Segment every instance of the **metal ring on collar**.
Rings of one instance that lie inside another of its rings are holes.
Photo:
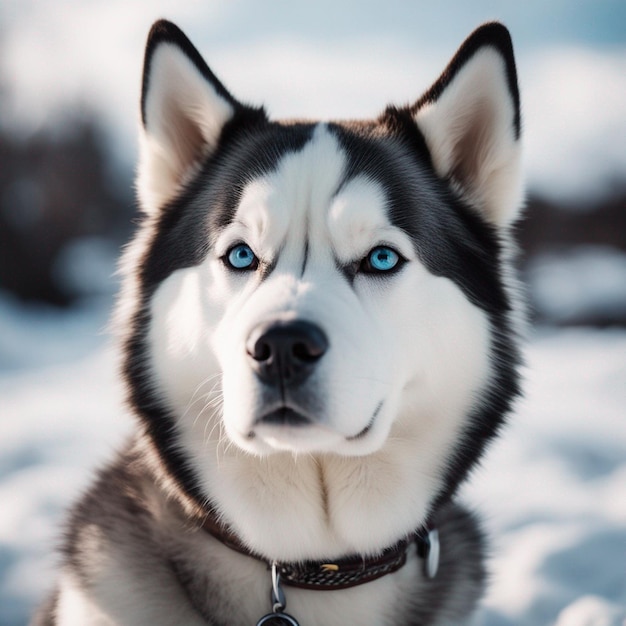
[[[261,617],[256,626],[299,626],[299,623],[291,616],[287,614],[283,613],[272,613]]]

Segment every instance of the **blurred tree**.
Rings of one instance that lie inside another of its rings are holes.
[[[52,133],[46,130],[21,141],[0,129],[0,288],[8,290],[25,300],[40,301],[60,306],[70,305],[78,294],[69,288],[57,271],[57,260],[67,244],[80,238],[99,236],[111,238],[118,244],[128,236],[132,201],[130,175],[123,181],[115,180],[101,131],[93,115],[83,112],[69,119]]]
[[[584,206],[574,208],[555,203],[534,195],[529,196],[525,212],[525,217],[519,229],[519,239],[525,259],[542,252],[563,250],[581,245],[607,246],[626,253],[626,190],[623,185],[616,184],[614,193],[609,195],[600,201]]]

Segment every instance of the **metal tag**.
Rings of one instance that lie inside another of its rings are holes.
[[[256,626],[300,626],[296,619],[289,615],[285,613],[280,612],[276,612],[264,616],[258,621]]]

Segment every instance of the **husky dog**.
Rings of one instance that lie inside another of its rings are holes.
[[[183,33],[173,24],[159,20],[150,31],[146,49],[141,102],[141,150],[137,188],[144,219],[123,261],[124,282],[117,318],[129,404],[138,421],[138,433],[77,504],[70,517],[58,587],[33,623],[68,626],[247,625],[458,625],[471,621],[485,584],[484,540],[475,517],[453,501],[457,490],[501,426],[519,391],[519,311],[512,269],[510,231],[521,205],[519,93],[509,32],[499,23],[484,24],[467,39],[438,80],[414,105],[387,108],[377,119],[345,122],[271,121],[263,110],[240,103],[221,84]]]

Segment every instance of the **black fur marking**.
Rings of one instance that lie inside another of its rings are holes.
[[[447,181],[439,179],[434,187],[442,194],[440,198],[452,211],[451,215],[439,215],[444,232],[434,238],[424,237],[416,243],[429,246],[427,255],[422,257],[431,272],[445,276],[455,281],[471,301],[487,312],[492,329],[491,359],[494,373],[478,405],[469,415],[465,432],[451,458],[443,481],[444,487],[433,504],[433,511],[451,498],[481,457],[488,444],[498,433],[521,390],[519,370],[522,360],[515,331],[511,326],[510,317],[512,304],[503,283],[501,262],[502,246],[497,229],[480,218],[478,214],[451,191]],[[515,138],[519,140],[520,128],[519,94],[511,39],[507,29],[497,22],[481,26],[468,38],[435,85],[410,109],[388,108],[379,120],[391,132],[404,140],[419,157],[420,166],[429,168],[433,178],[437,179],[424,138],[413,120],[416,111],[422,106],[437,99],[463,65],[483,46],[494,46],[505,59],[508,85],[514,106],[514,122]],[[398,217],[398,208],[391,208],[391,215]],[[401,209],[399,226],[405,221]],[[429,217],[437,214],[430,210]]]
[[[520,377],[518,370],[523,360],[510,325],[504,314],[490,316],[490,321],[493,328],[492,334],[491,357],[494,375],[474,410],[469,414],[463,435],[450,458],[443,482],[444,487],[433,504],[433,511],[454,495],[458,486],[463,482],[482,456],[490,441],[497,435],[504,424],[513,404],[521,392]]]
[[[478,217],[476,213],[453,195],[445,181],[439,179],[432,168],[430,157],[421,152],[424,143],[415,124],[407,122],[406,128],[411,130],[402,136],[384,136],[369,132],[355,133],[337,124],[330,127],[345,150],[348,158],[345,183],[361,174],[378,182],[387,194],[389,218],[392,224],[405,231],[413,240],[417,255],[433,274],[453,279],[473,303],[488,312],[496,312],[508,308],[507,298],[500,282],[498,255],[500,247],[495,229]],[[406,111],[393,113],[398,117],[403,115],[409,120],[410,112]]]
[[[354,284],[356,276],[358,270],[359,262],[354,262],[347,265],[341,263],[339,259],[335,258],[335,266],[337,270],[345,279],[350,286],[354,289]]]
[[[216,150],[207,160],[199,173],[176,198],[161,210],[160,221],[153,239],[140,267],[141,305],[132,322],[132,333],[125,346],[124,373],[130,389],[129,399],[159,453],[169,473],[187,494],[200,506],[206,505],[206,498],[176,438],[175,418],[164,404],[150,379],[147,330],[150,325],[150,302],[155,289],[176,270],[197,265],[205,258],[217,233],[232,221],[244,187],[249,181],[273,170],[286,153],[299,150],[311,138],[313,125],[284,125],[269,123],[261,112],[242,108],[227,125],[223,132]]]
[[[285,126],[268,122],[263,115],[255,111],[243,111],[227,124],[216,150],[205,162],[201,170],[179,195],[163,208],[151,252],[142,269],[142,284],[156,286],[176,270],[200,264],[208,252],[218,233],[231,223],[238,207],[244,188],[249,182],[274,170],[286,153],[298,151],[311,138],[312,126]]]
[[[177,441],[175,425],[175,418],[164,405],[157,391],[149,378],[150,374],[150,366],[147,346],[150,317],[148,300],[144,294],[142,308],[134,315],[132,336],[125,343],[125,357],[123,365],[124,374],[129,386],[129,395],[128,399],[136,414],[140,419],[147,434],[153,442],[169,474],[187,495],[200,505],[206,500],[197,478]]]
[[[509,318],[512,306],[502,280],[501,256],[502,248],[497,230],[452,192],[447,182],[437,177],[423,137],[412,119],[410,110],[389,108],[378,121],[386,131],[382,133],[367,125],[347,128],[338,124],[330,126],[349,157],[344,184],[356,176],[363,175],[378,182],[387,194],[389,220],[412,237],[416,254],[432,274],[452,280],[473,304],[485,311],[492,327],[491,359],[494,364],[494,375],[475,410],[468,417],[468,424],[447,468],[442,490],[435,500],[433,511],[450,499],[482,454],[488,443],[497,433],[520,390],[518,369],[521,359]]]
[[[520,98],[512,43],[510,34],[506,27],[497,22],[490,22],[479,27],[465,40],[438,80],[434,84],[420,99],[411,110],[414,116],[425,104],[436,102],[447,87],[467,62],[481,49],[487,47],[494,48],[504,59],[507,83],[514,110],[513,127],[516,141],[520,137],[521,129]]]

